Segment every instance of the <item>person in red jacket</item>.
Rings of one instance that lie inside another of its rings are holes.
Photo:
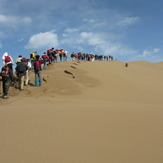
[[[44,71],[46,69],[47,65],[47,64],[50,60],[50,58],[46,53],[45,51],[43,55],[42,54],[42,58],[44,61]]]
[[[35,86],[42,86],[42,64],[44,64],[44,60],[39,57],[41,56],[37,55],[36,56],[36,60],[34,61],[34,65],[35,79]]]
[[[13,68],[14,62],[11,56],[11,55],[8,54],[8,52],[5,52],[2,57],[3,64],[8,66],[9,70],[9,71],[10,76],[9,74],[11,82],[13,85],[14,79],[13,72]]]

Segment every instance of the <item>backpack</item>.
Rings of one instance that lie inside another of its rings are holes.
[[[49,56],[53,55],[54,51],[55,50],[50,49],[48,50],[47,51],[47,55]]]
[[[7,66],[3,66],[5,67],[2,67],[1,74],[2,78],[6,80],[9,78],[9,68]]]
[[[30,53],[30,60],[35,60],[36,53],[32,52],[34,53]]]
[[[22,62],[18,63],[18,64],[16,68],[16,70],[18,73],[19,74],[25,73],[27,69],[24,63]]]
[[[35,72],[41,71],[41,65],[39,61],[37,59],[34,63],[34,68]]]
[[[45,55],[42,56],[42,57],[45,62],[49,61],[48,60],[47,56]]]
[[[12,61],[11,60],[10,56],[5,56],[5,63]]]
[[[50,55],[51,53],[51,49],[47,50],[47,55]]]

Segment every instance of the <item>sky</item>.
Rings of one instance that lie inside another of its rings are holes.
[[[162,18],[163,12],[162,8],[163,4],[163,0],[148,1],[150,0],[13,0],[0,0],[0,52],[1,56],[7,51],[15,61],[19,54],[29,59],[29,53],[37,51],[40,56],[49,49],[53,47],[56,49],[63,49],[67,50],[69,55],[73,52],[78,52],[91,53],[99,55],[112,55],[116,59],[126,62],[130,61],[143,60],[151,62],[158,62],[163,61],[163,23]],[[0,61],[0,66],[3,64]]]

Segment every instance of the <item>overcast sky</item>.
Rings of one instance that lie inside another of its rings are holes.
[[[20,54],[28,58],[30,52],[36,51],[41,55],[51,47],[58,49],[62,48],[66,50],[71,54],[71,52],[77,52],[81,51],[86,53],[90,53],[108,55],[113,55],[116,60],[127,61],[144,60],[152,62],[156,62],[163,61],[163,47],[162,49],[163,41],[163,23],[162,19],[163,11],[162,7],[163,5],[163,0],[148,1],[150,0],[12,0],[0,0],[0,48],[1,56],[6,51],[13,57],[14,61]]]

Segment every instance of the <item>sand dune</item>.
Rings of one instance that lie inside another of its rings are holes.
[[[25,91],[21,92],[12,88],[10,90],[10,99],[6,100],[0,99],[0,162],[7,163],[55,163],[53,162],[62,163],[109,163],[159,163],[163,162],[163,157],[162,153],[163,149],[163,131],[162,126],[163,122],[162,118],[163,114],[163,76],[162,74],[163,62],[155,63],[151,63],[143,61],[129,62],[129,68],[124,67],[125,63],[118,61],[98,61],[93,63],[89,62],[73,62],[69,62],[55,63],[42,73],[44,78],[43,86],[38,88],[31,85],[25,88]],[[31,81],[33,82],[34,76],[31,72]]]

